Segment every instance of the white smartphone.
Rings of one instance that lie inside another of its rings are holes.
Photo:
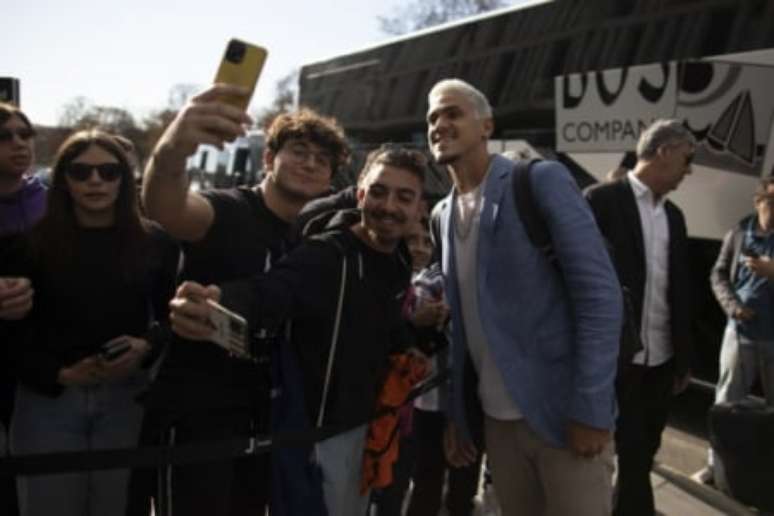
[[[248,323],[242,316],[229,310],[213,300],[206,300],[212,309],[210,315],[210,319],[213,325],[214,329],[212,340],[231,354],[239,358],[250,359],[251,356],[248,345]]]

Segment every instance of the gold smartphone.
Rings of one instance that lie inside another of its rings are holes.
[[[224,96],[222,101],[246,111],[267,56],[267,49],[235,39],[231,39],[228,44],[215,77],[215,83],[225,83],[240,86],[249,90],[249,96]]]

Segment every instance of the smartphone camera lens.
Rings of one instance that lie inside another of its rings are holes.
[[[242,60],[246,52],[246,45],[241,42],[232,40],[230,41],[226,51],[226,55],[225,57],[227,61],[235,63],[240,63]]]

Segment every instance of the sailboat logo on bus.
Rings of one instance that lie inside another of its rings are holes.
[[[707,141],[713,149],[720,151],[727,151],[753,166],[756,156],[755,123],[750,92],[746,90],[741,92],[733,99],[710,129],[706,137]]]

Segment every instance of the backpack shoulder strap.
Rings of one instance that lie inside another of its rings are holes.
[[[539,212],[535,201],[531,178],[533,165],[542,160],[536,159],[530,160],[520,160],[514,163],[512,174],[513,199],[517,213],[524,226],[528,237],[533,246],[541,250],[549,260],[553,262],[553,250],[550,233],[544,219]]]

